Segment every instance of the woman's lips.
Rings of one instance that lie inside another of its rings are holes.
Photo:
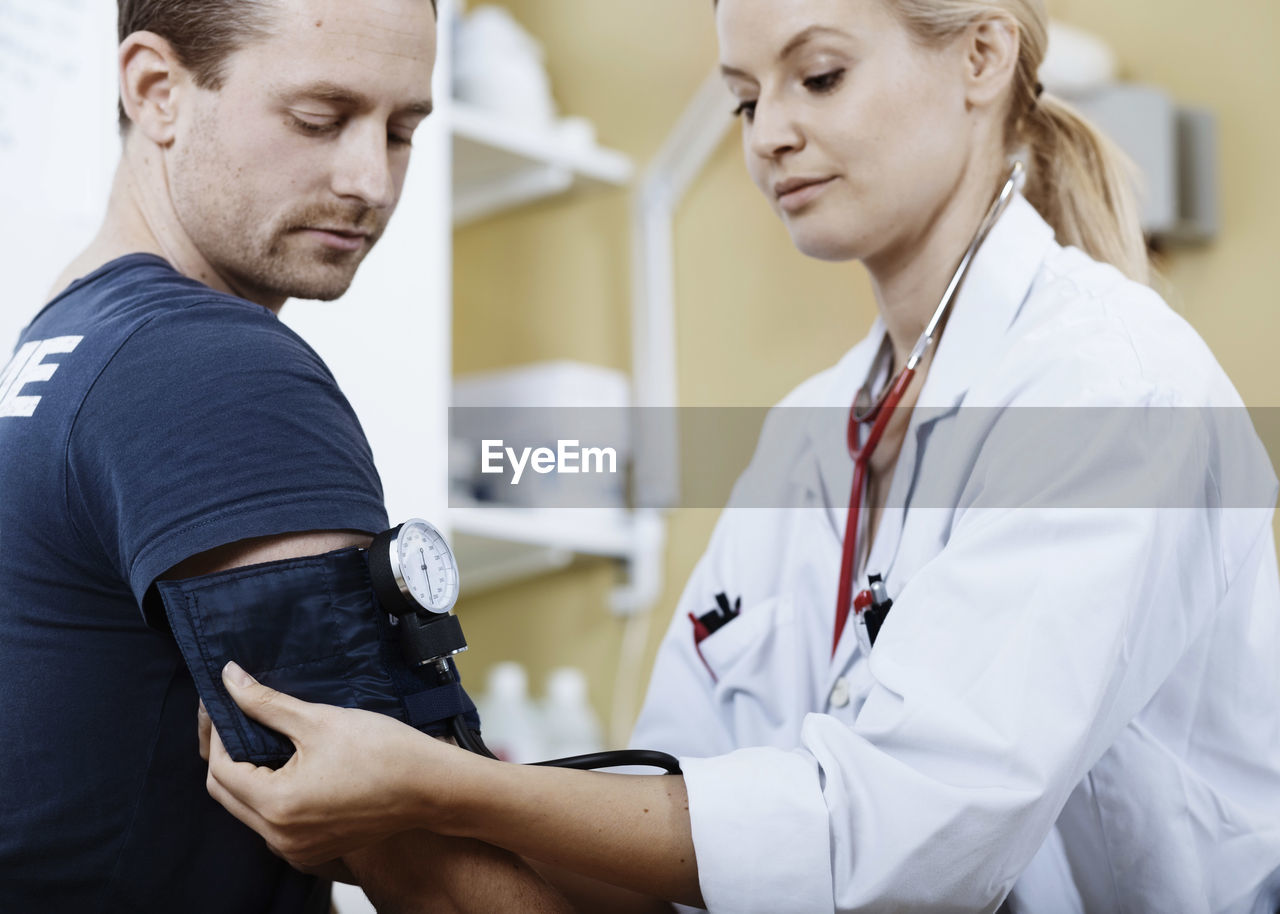
[[[779,193],[777,198],[780,208],[787,212],[795,212],[805,207],[824,193],[834,179],[834,177],[804,183],[789,190],[786,186],[782,187],[785,192]]]

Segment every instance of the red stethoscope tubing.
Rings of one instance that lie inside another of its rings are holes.
[[[832,652],[833,657],[847,622],[851,606],[854,569],[857,556],[859,520],[868,463],[884,433],[891,418],[914,377],[916,369],[905,366],[894,380],[888,394],[869,416],[858,418],[856,401],[850,408],[847,430],[847,441],[849,452],[854,461],[854,473],[846,524],[836,607]],[[873,421],[866,443],[859,445],[859,428],[865,421]]]

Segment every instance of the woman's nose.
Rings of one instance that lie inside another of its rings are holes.
[[[776,101],[768,103],[762,98],[757,102],[750,132],[750,147],[754,154],[765,159],[774,159],[803,147],[804,142],[802,133],[798,128],[794,118],[785,105]]]

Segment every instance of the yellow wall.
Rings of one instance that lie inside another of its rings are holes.
[[[1210,9],[1190,0],[1050,0],[1054,15],[1105,36],[1117,50],[1128,79],[1162,85],[1183,102],[1210,107],[1220,115],[1222,236],[1210,248],[1174,251],[1161,264],[1173,303],[1202,333],[1252,406],[1280,404],[1273,347],[1280,333],[1275,289],[1280,288],[1280,121],[1274,114],[1280,63],[1271,46],[1280,31],[1280,6],[1273,0],[1226,0]],[[862,268],[818,263],[798,255],[767,205],[747,180],[736,141],[726,142],[691,192],[676,221],[679,401],[690,406],[772,404],[803,378],[832,363],[864,333],[875,312]],[[626,369],[629,361],[627,197],[618,190],[541,204],[457,232],[454,368],[460,373],[553,358],[571,358]],[[697,0],[508,0],[504,4],[543,42],[561,111],[592,118],[603,143],[648,162],[716,58],[710,3]],[[496,660],[518,658],[530,668],[535,692],[552,666],[569,663],[586,668],[602,716],[610,706],[623,625],[605,609],[614,570],[597,560],[505,590],[463,596],[458,608],[473,648],[461,665],[473,687]],[[671,514],[665,592],[653,614],[642,678],[683,585],[708,538],[717,512],[685,510]]]
[[[1280,405],[1280,386],[1272,345],[1280,335],[1280,261],[1277,257],[1280,226],[1280,119],[1276,115],[1277,94],[1280,90],[1280,59],[1274,49],[1280,30],[1280,5],[1273,0],[1228,0],[1210,5],[1194,0],[1051,0],[1050,8],[1065,21],[1105,36],[1117,50],[1126,79],[1163,86],[1184,104],[1207,107],[1218,115],[1219,127],[1222,232],[1217,242],[1203,249],[1176,251],[1160,265],[1172,288],[1166,291],[1172,303],[1206,339],[1250,405]]]

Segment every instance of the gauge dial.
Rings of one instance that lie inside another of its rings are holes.
[[[405,522],[400,529],[393,547],[393,554],[397,560],[396,577],[401,590],[416,603],[433,612],[446,613],[454,606],[459,592],[459,579],[456,561],[448,545],[439,531],[425,520],[414,519]]]

